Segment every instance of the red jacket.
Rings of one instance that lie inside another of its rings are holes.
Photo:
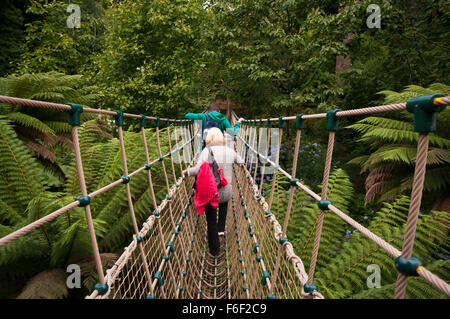
[[[219,201],[219,195],[217,185],[215,181],[213,173],[209,165],[208,161],[205,161],[200,167],[199,171],[197,175],[196,187],[194,199],[194,203],[196,208],[196,212],[200,214],[204,214],[205,208],[208,203],[214,208],[217,208]]]

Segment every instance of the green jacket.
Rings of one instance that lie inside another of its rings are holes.
[[[226,132],[232,135],[234,135],[238,133],[240,128],[240,123],[236,123],[235,127],[232,127],[228,120],[227,119],[222,113],[216,112],[209,112],[208,114],[211,120],[216,120],[219,124],[219,128],[222,132]],[[205,113],[186,113],[185,118],[192,120],[202,120],[202,131],[206,123],[206,117]]]

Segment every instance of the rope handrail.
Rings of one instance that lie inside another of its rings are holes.
[[[72,109],[70,105],[58,103],[49,102],[33,100],[21,98],[0,95],[0,103],[29,106],[30,107],[40,107],[45,108],[56,109],[65,111],[69,111]],[[107,110],[84,107],[82,112],[115,116],[118,115],[116,111]],[[167,121],[171,122],[180,121],[189,121],[184,119],[183,120],[166,118],[161,118],[153,116],[149,116],[145,115],[145,119]],[[123,113],[123,117],[133,118],[138,119],[143,119],[142,115],[140,115],[129,113]]]
[[[357,109],[344,110],[340,110],[335,113],[336,118],[337,117],[354,116],[359,115],[392,112],[406,110],[406,102],[402,103],[392,104],[370,107]],[[297,120],[297,116],[282,116],[280,117],[267,118],[255,119],[248,119],[249,122],[254,121],[264,122],[271,121],[277,121],[281,118],[285,121]],[[435,98],[435,106],[438,107],[444,106],[450,104],[450,96],[444,96],[446,97]],[[327,118],[327,113],[317,113],[315,114],[306,114],[302,115],[302,119],[314,119]]]

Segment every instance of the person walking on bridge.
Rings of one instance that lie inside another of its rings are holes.
[[[240,118],[234,127],[229,122],[224,114],[220,113],[220,107],[218,103],[213,103],[208,106],[207,112],[201,113],[187,113],[184,117],[190,120],[202,120],[202,134],[203,146],[205,146],[206,135],[207,135],[209,130],[213,127],[219,128],[221,132],[225,134],[226,140],[226,145],[233,145],[232,143],[234,136],[239,132],[240,126],[240,122],[244,119]]]
[[[203,163],[207,161],[211,163],[211,155],[216,162],[227,182],[226,186],[218,188],[219,201],[218,206],[218,215],[217,212],[217,201],[215,209],[209,201],[204,208],[207,221],[207,229],[208,241],[210,253],[214,256],[218,256],[220,252],[219,236],[225,236],[225,226],[227,213],[228,203],[232,195],[232,180],[233,176],[232,172],[234,163],[240,164],[244,164],[244,160],[232,149],[226,146],[224,134],[217,128],[211,128],[206,138],[206,146],[201,153],[195,166],[183,171],[183,176],[197,176]],[[199,182],[196,188],[196,193],[199,187],[207,187]]]

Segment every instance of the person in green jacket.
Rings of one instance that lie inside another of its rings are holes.
[[[202,132],[205,127],[207,119],[206,113],[208,114],[209,120],[218,122],[219,128],[222,132],[227,133],[231,135],[236,135],[239,131],[240,127],[240,123],[242,120],[242,118],[239,119],[234,127],[231,125],[224,114],[220,113],[220,106],[216,103],[212,103],[208,108],[208,110],[204,113],[186,113],[185,118],[192,120],[202,120]]]

